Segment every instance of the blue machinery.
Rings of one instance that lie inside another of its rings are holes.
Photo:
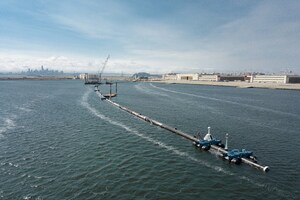
[[[265,172],[269,172],[269,167],[258,164],[256,159],[251,151],[247,151],[244,149],[241,150],[235,149],[228,151],[228,134],[226,134],[226,142],[224,146],[221,142],[221,140],[213,139],[210,133],[210,127],[208,127],[208,132],[203,139],[194,137],[177,129],[164,124],[148,117],[136,112],[129,109],[114,102],[109,99],[105,99],[110,103],[115,106],[153,125],[155,125],[181,136],[193,142],[195,146],[205,150],[213,150],[221,157],[229,161],[237,164],[244,163],[261,170]]]

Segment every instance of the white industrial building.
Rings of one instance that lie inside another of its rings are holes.
[[[199,74],[197,73],[193,74],[177,74],[176,77],[177,80],[198,80],[199,76]]]
[[[215,82],[220,81],[220,76],[218,75],[212,75],[202,74],[204,75],[199,75],[198,80],[201,81],[211,81]]]
[[[239,76],[226,76],[213,74],[209,74],[189,73],[184,74],[168,73],[170,74],[166,74],[162,75],[162,79],[165,80],[189,81],[204,81],[208,82],[231,81],[244,81],[252,83],[279,83],[283,84],[290,83],[300,83],[300,76],[292,75],[261,75]]]
[[[79,77],[81,80],[85,80],[87,76],[87,74],[80,74]]]
[[[99,78],[97,74],[90,74],[86,73],[84,74],[80,74],[79,77],[81,80],[94,80]]]
[[[219,75],[209,74],[203,74],[195,73],[193,74],[177,74],[176,76],[176,80],[183,80],[200,81],[215,81],[215,82],[220,80],[220,76]]]
[[[165,80],[176,80],[177,78],[176,73],[170,73],[162,75],[162,79]]]
[[[251,76],[250,77],[250,82],[255,83],[284,83],[284,84],[289,82],[289,77],[286,75],[253,75]]]

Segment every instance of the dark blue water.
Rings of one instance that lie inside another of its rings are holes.
[[[5,199],[213,199],[299,199],[300,178],[299,167],[300,163],[299,154],[300,91],[257,89],[248,89],[206,86],[153,84],[147,83],[119,83],[119,93],[115,101],[122,105],[193,135],[199,131],[204,135],[208,125],[212,127],[212,135],[223,140],[226,132],[230,134],[229,148],[245,148],[253,151],[261,163],[270,167],[271,171],[264,173],[247,165],[236,166],[228,163],[212,154],[195,149],[189,141],[138,119],[100,99],[91,86],[85,86],[81,81],[1,81],[0,89],[0,198]],[[101,88],[107,92],[109,88]]]

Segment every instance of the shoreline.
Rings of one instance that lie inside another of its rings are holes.
[[[216,86],[230,87],[243,88],[260,88],[269,89],[288,90],[300,90],[300,84],[290,84],[270,83],[258,83],[238,82],[215,82],[195,81],[187,81],[181,80],[183,81],[171,80],[161,80],[159,81],[148,81],[151,82],[157,83],[172,84],[184,84],[197,85]]]
[[[179,80],[152,80],[150,81],[145,81],[148,82],[158,83],[169,84],[181,84],[198,85],[213,86],[226,87],[247,88],[256,88],[267,89],[288,90],[300,90],[300,84],[298,83],[292,84],[272,83],[251,83],[238,81],[234,82],[220,82],[200,81],[191,81],[183,80],[177,81]],[[24,80],[74,80],[72,77],[65,76],[67,77],[0,77],[0,81],[5,81]]]

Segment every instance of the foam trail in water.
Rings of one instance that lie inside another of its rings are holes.
[[[143,87],[139,86],[143,83],[139,83],[141,84],[135,85],[135,87],[136,89],[144,93],[157,96],[169,97],[173,99],[171,100],[175,100],[180,102],[181,103],[190,104],[188,103],[187,102],[187,101],[179,97],[170,97],[171,96],[164,92],[156,92],[153,90],[149,89],[149,87]],[[199,104],[196,106],[203,108],[201,109],[205,109],[212,113],[216,113],[219,114],[219,113],[216,109],[215,107],[208,106],[204,106],[200,104]],[[143,86],[145,86],[144,83]],[[148,83],[147,85],[149,85]]]
[[[14,121],[12,119],[8,118],[4,118],[3,121],[4,123],[2,127],[0,127],[0,138],[3,138],[4,137],[2,133],[4,133],[9,130],[14,128],[16,126]]]
[[[287,115],[295,117],[300,118],[300,116],[296,114],[290,113],[285,112],[271,109],[257,106],[246,104],[230,101],[216,98],[212,97],[202,96],[203,95],[198,95],[182,92],[180,92],[163,88],[156,86],[154,86],[151,82],[150,84],[151,86],[158,89],[169,92],[174,93],[190,96],[196,97],[199,98],[207,99],[215,101],[223,102],[235,105],[243,106],[246,107],[258,110],[266,111],[274,113],[283,115]]]
[[[161,92],[158,92],[150,89],[146,87],[142,87],[146,85],[143,84],[142,86],[142,83],[138,83],[140,84],[137,84],[133,87],[137,88],[135,89],[141,92],[146,94],[160,96],[169,97],[169,95],[165,93]]]
[[[133,130],[129,127],[117,121],[115,121],[104,115],[98,112],[97,110],[90,106],[88,102],[87,102],[89,94],[91,93],[91,89],[83,95],[81,104],[86,108],[93,114],[101,119],[106,121],[113,125],[120,127],[124,129],[128,132],[144,139],[174,154],[181,156],[198,163],[202,165],[215,170],[219,172],[222,172],[226,174],[233,175],[233,174],[223,169],[223,168],[211,165],[208,163],[193,157],[184,152],[180,151],[174,147],[164,144],[164,143],[149,137],[143,134],[142,134],[135,130]]]
[[[11,119],[7,118],[5,120],[6,125],[10,128],[15,126],[15,122]]]
[[[264,188],[268,191],[271,192],[275,192],[277,193],[279,197],[282,197],[279,199],[296,199],[295,195],[289,192],[281,190],[276,187],[268,186],[270,185],[266,184],[258,183],[245,176],[239,176],[239,178],[248,182],[254,185],[259,187]]]
[[[26,104],[25,106],[21,106],[17,107],[16,108],[22,111],[29,112],[33,111],[32,110],[28,108],[27,108]]]

